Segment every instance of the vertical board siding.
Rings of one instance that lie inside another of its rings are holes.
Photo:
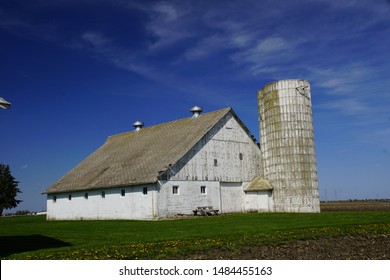
[[[172,168],[170,175],[172,180],[189,180],[212,181],[237,182],[250,181],[255,177],[261,175],[260,159],[261,157],[260,149],[258,147],[239,124],[232,114],[228,114],[200,141],[176,164]],[[215,159],[218,164],[215,166]],[[242,153],[242,159],[239,158]]]

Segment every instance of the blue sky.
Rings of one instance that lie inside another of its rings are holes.
[[[320,194],[322,199],[390,198],[390,1],[381,0],[361,1],[326,0],[238,1],[97,1],[88,0],[28,1],[9,0],[0,2],[0,96],[13,104],[9,110],[0,110],[0,162],[10,165],[12,173],[20,183],[22,204],[11,211],[26,209],[36,211],[45,210],[45,196],[40,193],[105,142],[107,136],[131,130],[133,121],[141,120],[148,126],[189,116],[189,109],[195,105],[202,106],[206,112],[231,106],[255,136],[259,139],[256,92],[267,83],[282,79],[308,79],[311,84]]]

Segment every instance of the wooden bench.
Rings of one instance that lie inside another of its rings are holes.
[[[211,206],[199,206],[201,207],[197,207],[193,212],[195,216],[199,214],[203,216],[210,216],[214,214],[214,215],[218,215],[219,210],[213,209],[213,207]]]

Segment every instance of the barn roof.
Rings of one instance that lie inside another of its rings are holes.
[[[273,190],[273,188],[269,182],[269,181],[261,177],[255,177],[252,182],[247,185],[244,189],[245,192],[261,191],[266,190]]]
[[[160,174],[164,173],[168,168],[182,158],[202,137],[226,115],[230,112],[240,122],[244,129],[248,131],[231,108],[226,108],[221,110],[200,115],[198,118],[186,118],[162,124],[144,128],[137,132],[133,131],[111,136],[106,141],[103,145],[56,182],[47,189],[45,193],[55,193],[112,187],[144,184],[156,182]]]

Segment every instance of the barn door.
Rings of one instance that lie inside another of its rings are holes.
[[[242,183],[230,183],[222,182],[220,183],[221,191],[221,211],[222,213],[226,213],[243,212],[244,205],[243,202],[243,197],[244,193],[242,187]]]

